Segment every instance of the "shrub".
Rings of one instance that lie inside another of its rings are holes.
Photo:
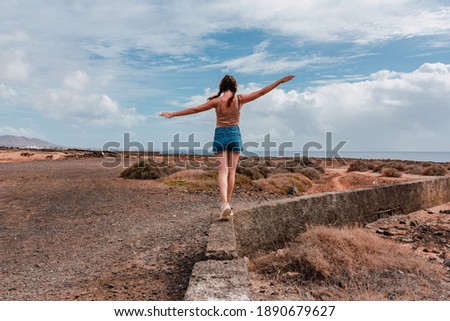
[[[285,174],[274,174],[265,179],[261,179],[254,181],[254,184],[261,190],[276,194],[287,194],[291,187],[296,187],[299,193],[305,193],[312,184],[310,180],[302,174],[294,173],[287,173]]]
[[[422,175],[423,169],[421,166],[417,165],[410,165],[405,168],[407,174]]]
[[[278,167],[284,168],[291,172],[293,172],[299,169],[301,169],[305,168],[305,166],[299,162],[294,160],[290,160],[290,161],[281,162],[277,164],[277,168]]]
[[[186,190],[195,191],[203,191],[217,189],[218,185],[217,181],[218,175],[217,171],[210,170],[196,169],[189,169],[185,170],[179,171],[163,178],[162,181],[168,185],[175,187],[179,187]],[[236,174],[235,182],[235,186],[245,189],[252,189],[253,185],[252,180],[245,176],[240,174]]]
[[[382,172],[382,176],[387,177],[393,177],[397,178],[402,176],[401,172],[395,168],[389,167],[385,168],[383,168]]]
[[[368,171],[369,170],[374,170],[375,166],[375,164],[371,162],[367,164]]]
[[[378,162],[375,164],[374,164],[372,168],[373,172],[383,172],[381,171],[385,168],[393,168],[399,171],[404,171],[406,170],[406,166],[403,162],[399,161],[391,161],[387,162]]]
[[[167,165],[163,163],[158,163],[151,159],[146,160],[141,160],[134,164],[128,168],[121,172],[120,177],[124,178],[133,179],[158,179],[169,175],[180,170],[176,167]]]
[[[255,180],[260,179],[265,177],[260,173],[258,169],[254,167],[248,167],[238,166],[236,170],[236,172],[242,175],[246,176],[252,180]]]
[[[171,186],[177,187],[181,187],[188,190],[208,190],[217,187],[217,176],[216,172],[199,169],[190,169],[177,172],[164,178],[162,181]]]
[[[404,163],[397,161],[393,161],[395,162],[391,162],[387,163],[385,167],[393,168],[399,171],[405,171],[406,167]]]
[[[376,165],[375,164],[373,169],[372,169],[374,173],[377,173],[382,171],[382,169],[387,165],[384,163],[380,163]]]
[[[305,176],[311,180],[318,180],[321,178],[321,174],[320,173],[317,169],[310,167],[299,170],[299,173]]]
[[[446,175],[447,171],[444,166],[443,166],[440,164],[434,164],[427,167],[423,170],[422,175],[429,176],[442,176]]]
[[[243,165],[243,167],[240,163],[237,167],[236,172],[240,174],[248,177],[252,180],[255,180],[263,178],[267,178],[271,171],[266,165],[264,162],[263,164],[261,164],[250,166],[246,164]]]
[[[237,173],[235,179],[235,186],[246,190],[250,190],[254,189],[254,184],[252,180],[246,176]],[[216,179],[216,183],[217,185],[217,181]]]
[[[361,160],[356,160],[349,165],[348,172],[354,171],[363,172],[368,171],[368,164]]]
[[[249,264],[250,270],[263,275],[267,275],[269,279],[286,280],[291,287],[295,284],[313,294],[316,299],[327,300],[338,297],[342,300],[355,300],[376,298],[378,300],[385,300],[395,298],[399,300],[417,300],[442,297],[436,288],[436,284],[440,284],[444,274],[440,267],[431,265],[426,259],[415,254],[404,246],[379,237],[360,228],[334,228],[322,226],[316,226],[309,229],[298,237],[296,241],[289,244],[286,248],[252,259]],[[295,279],[289,278],[289,275],[295,275]]]

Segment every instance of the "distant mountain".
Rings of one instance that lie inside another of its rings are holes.
[[[29,138],[22,136],[2,135],[4,136],[0,136],[0,146],[7,147],[20,147],[43,148],[52,148],[61,147],[57,145],[47,142],[46,141],[34,138]]]

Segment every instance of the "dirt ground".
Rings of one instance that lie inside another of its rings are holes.
[[[118,175],[122,168],[109,169],[100,167],[101,159],[88,160],[44,161],[0,164],[0,171],[1,263],[0,300],[179,300],[183,298],[193,264],[203,258],[211,213],[215,206],[215,195],[186,193],[173,190],[154,181],[119,180]]]
[[[0,165],[0,223],[1,261],[0,300],[182,300],[188,284],[193,265],[204,258],[211,215],[218,215],[217,191],[194,192],[168,186],[157,181],[147,180],[129,180],[118,177],[124,167],[106,168],[101,166],[103,158],[88,158],[68,156],[63,160],[44,158],[47,153],[34,151],[32,159],[17,152],[10,153]],[[239,193],[235,203],[267,199],[250,193]]]
[[[427,270],[436,269],[442,271],[442,277],[432,280],[422,289],[424,298],[419,300],[450,301],[450,202],[432,208],[421,210],[408,214],[391,216],[366,225],[364,229],[367,233],[400,245],[405,248],[411,258],[420,262],[427,262]],[[320,300],[346,300],[354,294],[345,294],[339,293],[340,288],[335,286],[328,286],[312,282],[299,282],[297,273],[290,272],[274,276],[250,270],[249,276],[251,288],[252,300],[275,301],[305,300],[309,301]],[[384,285],[379,285],[378,292],[368,291],[362,294],[358,293],[358,300],[396,300],[396,297],[384,296],[383,292],[400,290],[407,293],[406,300],[418,300],[418,294],[412,292],[416,289],[394,289]],[[405,288],[412,285],[417,287],[420,281],[412,280],[410,276],[397,271],[397,275],[389,270],[390,281],[398,286],[398,279],[403,278]]]
[[[118,177],[124,167],[108,168],[100,166],[104,158],[76,152],[48,152],[0,151],[0,223],[1,261],[0,300],[182,300],[188,284],[193,265],[203,259],[211,215],[218,215],[218,190],[191,191],[150,180],[129,180]],[[382,178],[378,175],[349,173],[343,168],[327,169],[322,180],[315,183],[308,193],[313,193],[393,183],[418,177]],[[283,196],[237,189],[234,197],[236,208],[241,204],[288,196]]]

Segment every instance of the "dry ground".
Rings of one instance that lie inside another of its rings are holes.
[[[450,212],[450,202],[430,209],[418,211],[407,215],[399,215],[379,220],[362,228],[353,227],[340,229],[323,227],[311,227],[295,241],[278,251],[259,255],[248,261],[253,300],[405,300],[423,300],[450,301],[450,214],[439,212],[443,210]]]
[[[0,164],[0,203],[1,263],[0,300],[179,300],[183,298],[193,264],[203,258],[212,209],[215,204],[213,195],[188,193],[173,190],[155,181],[138,181],[118,179],[120,169],[106,169],[101,167],[99,159],[87,160],[46,161]]]
[[[0,150],[0,223],[1,261],[0,300],[181,300],[187,287],[192,267],[198,261],[203,259],[211,215],[217,215],[217,189],[214,175],[185,171],[157,180],[130,180],[118,178],[124,167],[106,168],[101,166],[102,158],[82,151],[71,152]],[[386,178],[374,173],[347,173],[345,167],[327,169],[320,179],[309,180],[302,176],[298,176],[306,190],[301,193],[313,193],[394,183],[422,177],[405,175],[400,178]],[[241,176],[234,197],[236,208],[245,203],[288,197],[279,187],[282,177],[266,178],[255,184]],[[278,298],[271,294],[265,298],[272,300]]]

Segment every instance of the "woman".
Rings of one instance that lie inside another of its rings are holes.
[[[265,87],[252,93],[236,95],[238,86],[236,81],[233,76],[226,75],[221,81],[219,87],[219,91],[216,96],[209,97],[207,102],[201,105],[174,112],[163,112],[159,115],[170,119],[175,116],[183,116],[202,112],[214,108],[216,112],[216,126],[213,145],[213,151],[219,161],[218,174],[218,179],[221,205],[220,220],[229,220],[233,214],[230,205],[231,198],[234,187],[236,169],[240,153],[242,150],[242,141],[239,127],[240,115],[240,111],[244,104],[248,103],[268,93],[279,85],[296,77],[292,75],[284,77]]]

